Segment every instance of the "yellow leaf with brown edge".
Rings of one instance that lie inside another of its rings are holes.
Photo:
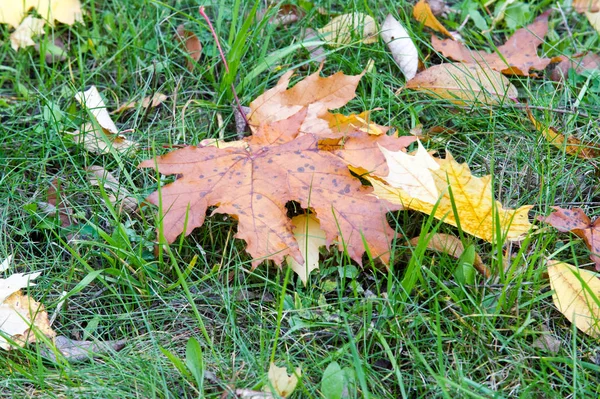
[[[434,218],[457,227],[458,222],[464,232],[491,242],[495,241],[497,228],[501,228],[502,236],[509,240],[514,241],[522,239],[530,230],[532,226],[528,218],[528,211],[533,207],[527,204],[515,210],[503,208],[501,203],[493,199],[491,176],[477,177],[472,175],[467,164],[459,164],[448,152],[445,159],[435,159],[441,167],[437,170],[431,170],[437,189],[442,194],[438,202]],[[391,203],[402,205],[405,209],[413,209],[430,215],[436,205],[416,199],[408,195],[402,189],[389,186],[379,180],[367,176],[368,180],[372,183],[375,195],[380,199],[384,199]],[[457,214],[455,215],[450,194],[450,188]],[[500,226],[496,226],[496,219],[500,221]]]
[[[543,124],[534,117],[530,109],[527,109],[528,117],[533,124],[536,130],[540,132],[549,143],[560,149],[565,151],[568,155],[574,155],[584,159],[590,159],[600,157],[600,148],[599,148],[584,144],[579,140],[571,136],[567,137],[551,127]]]
[[[474,64],[446,63],[433,66],[418,74],[406,84],[406,88],[423,92],[431,96],[446,99],[460,105],[472,105],[475,101],[490,105],[498,104],[509,98],[515,98],[519,95],[516,87],[505,77],[500,73],[487,67]]]
[[[413,16],[416,20],[435,31],[443,34],[453,39],[454,41],[454,38],[450,32],[440,23],[434,15],[429,5],[426,0],[421,0],[413,6]]]
[[[554,291],[552,298],[555,305],[562,314],[570,321],[575,324],[578,329],[584,333],[595,338],[600,337],[600,308],[599,304],[600,292],[600,280],[595,273],[574,266],[563,262],[554,261],[550,261],[548,267],[548,273],[551,286]]]

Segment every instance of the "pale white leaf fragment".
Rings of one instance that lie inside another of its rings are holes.
[[[0,279],[0,303],[4,302],[6,298],[23,288],[36,285],[30,281],[38,277],[42,273],[40,272],[26,274],[24,273],[16,273],[4,279]]]
[[[102,128],[112,134],[118,134],[118,130],[115,124],[112,120],[107,110],[103,100],[95,85],[92,85],[86,92],[77,92],[75,95],[75,99],[84,107],[89,110]]]
[[[10,255],[0,263],[0,272],[6,271],[9,268],[13,258],[13,255]]]
[[[394,60],[402,72],[405,76],[406,80],[410,80],[417,74],[419,59],[418,51],[413,41],[403,25],[390,14],[388,14],[383,23],[380,34],[382,39],[387,45],[392,55]]]
[[[23,20],[14,32],[12,32],[10,36],[11,46],[16,52],[19,48],[23,48],[36,45],[32,38],[35,36],[44,34],[44,29],[45,21],[30,15]]]

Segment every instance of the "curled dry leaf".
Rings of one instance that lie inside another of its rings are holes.
[[[141,104],[140,104],[142,108],[146,109],[150,107],[154,108],[158,106],[164,102],[169,96],[159,92],[155,92],[152,96],[147,96],[143,98]],[[139,104],[135,101],[131,101],[121,105],[115,110],[110,113],[112,114],[121,113],[121,112],[134,108]]]
[[[59,179],[55,178],[51,183],[48,189],[47,194],[47,204],[51,206],[51,211],[48,211],[47,214],[52,216],[58,214],[61,223],[61,227],[65,228],[70,226],[73,222],[73,211],[68,207],[62,194],[62,185]]]
[[[555,211],[548,216],[538,216],[538,220],[549,224],[561,232],[571,232],[583,239],[591,252],[590,257],[595,264],[597,270],[600,270],[600,218],[595,219],[593,223],[581,208],[566,209],[558,207],[552,207]]]
[[[104,341],[105,342],[85,341],[73,340],[63,336],[57,336],[54,341],[54,348],[43,348],[41,352],[43,356],[57,362],[57,357],[53,349],[55,348],[67,361],[74,363],[88,360],[96,356],[120,350],[125,346],[126,342],[125,340]]]
[[[102,185],[104,188],[109,190],[113,193],[108,195],[109,199],[113,205],[119,204],[118,209],[128,212],[133,212],[137,209],[138,203],[137,199],[133,197],[129,191],[123,186],[119,182],[112,174],[101,167],[93,165],[86,169],[89,173],[88,178],[91,185],[96,186]]]
[[[555,305],[561,313],[581,331],[586,334],[595,338],[600,337],[600,281],[595,273],[574,266],[563,262],[554,261],[550,261],[548,267],[548,273],[551,286],[554,291],[552,298]]]
[[[594,13],[600,11],[600,0],[572,0],[572,6],[576,12],[580,13],[589,12]]]
[[[379,148],[385,157],[389,170],[389,174],[382,178],[389,186],[402,189],[410,196],[432,204],[436,203],[439,197],[439,193],[437,188],[431,171],[441,168],[435,160],[422,145],[417,139],[418,148],[413,156],[401,151],[390,151],[382,147]]]
[[[459,222],[464,232],[491,242],[496,241],[496,233],[500,228],[503,238],[510,240],[519,240],[533,228],[528,219],[528,212],[533,206],[526,205],[514,210],[502,208],[502,204],[494,199],[492,195],[491,175],[479,178],[472,175],[467,164],[458,164],[448,152],[445,159],[436,159],[441,168],[431,171],[438,190],[442,195],[436,205],[409,196],[404,190],[392,187],[376,179],[367,177],[373,186],[375,195],[390,202],[401,205],[405,208],[419,211],[430,215],[437,204],[434,217],[456,227]],[[453,203],[456,208],[457,214],[453,211]],[[498,227],[496,219],[501,223]]]
[[[566,137],[555,129],[540,122],[533,116],[531,110],[527,109],[528,117],[533,124],[537,131],[541,133],[548,142],[561,150],[563,150],[568,154],[577,156],[584,159],[591,159],[600,157],[600,148],[598,148],[589,144],[584,144],[579,140],[571,136]]]
[[[383,40],[387,45],[392,55],[394,60],[402,72],[405,76],[406,80],[412,79],[417,73],[419,62],[418,50],[403,25],[389,13],[382,26],[380,34]]]
[[[327,41],[330,46],[339,46],[348,44],[352,41],[353,37],[359,38],[363,44],[371,44],[377,42],[377,24],[371,16],[358,12],[340,15],[334,18],[326,25],[317,31],[323,40]]]
[[[430,6],[426,0],[420,0],[414,5],[413,10],[413,16],[416,20],[435,31],[443,34],[451,38],[451,40],[455,40],[453,36],[437,19],[434,15],[430,7]]]
[[[552,62],[560,61],[558,59],[542,58],[538,56],[537,49],[543,41],[548,29],[548,19],[551,11],[546,11],[535,19],[533,23],[526,27],[518,30],[509,38],[507,42],[497,48],[497,52],[489,53],[482,51],[469,50],[463,43],[447,39],[441,40],[432,35],[432,47],[448,58],[458,61],[477,64],[483,67],[494,69],[508,75],[518,75],[525,76],[530,75],[530,70],[543,70]]]
[[[325,49],[320,45],[305,45],[306,50],[310,53],[310,57],[312,61],[319,63],[324,62],[326,58],[325,53]],[[317,40],[319,39],[317,31],[310,28],[304,29],[303,38],[302,42],[307,43],[313,40]]]
[[[312,271],[319,268],[319,248],[326,245],[326,233],[322,230],[318,219],[311,215],[302,214],[290,219],[293,226],[293,232],[299,247],[301,253],[305,261],[302,265],[293,258],[289,257],[286,258],[288,266],[297,274],[305,285],[306,285],[309,276]]]
[[[191,60],[189,58],[187,61],[187,70],[192,71],[195,65],[193,61],[197,62],[200,58],[202,50],[202,45],[199,39],[193,32],[186,30],[183,24],[182,24],[177,27],[176,34],[176,39],[184,46],[186,53],[190,56]]]
[[[279,6],[276,13],[269,20],[269,24],[275,27],[283,25],[289,25],[294,23],[301,19],[306,13],[302,8],[296,5],[290,4],[284,4]],[[257,12],[257,20],[263,19],[268,12]]]
[[[21,23],[14,32],[12,32],[10,36],[11,46],[16,52],[20,48],[31,46],[34,46],[33,36],[41,35],[45,33],[44,29],[45,21],[41,19],[28,15]]]
[[[460,239],[452,235],[440,233],[436,233],[430,237],[426,237],[427,241],[427,248],[433,250],[445,253],[458,259],[464,253],[464,246],[460,240]],[[478,253],[475,253],[475,258],[473,266],[483,275],[486,277],[490,277],[491,273],[487,266],[483,262]],[[412,245],[416,246],[422,238],[420,237],[415,237],[409,241]]]
[[[592,53],[589,53],[585,55],[577,55],[570,58],[565,56],[562,56],[560,61],[553,70],[551,76],[552,80],[557,81],[561,81],[568,76],[568,72],[570,69],[574,69],[576,73],[580,74],[587,70],[595,70],[600,69],[600,55]]]
[[[72,25],[76,22],[83,22],[80,0],[25,0],[13,1],[9,0],[0,2],[0,24],[6,23],[16,28],[26,15],[30,9],[34,8],[42,18],[51,23],[55,20],[68,25]]]
[[[447,99],[459,105],[472,105],[475,101],[490,105],[498,104],[509,98],[515,98],[519,95],[516,87],[505,77],[498,72],[483,66],[472,64],[458,64],[446,63],[431,67],[418,74],[405,85],[409,89],[421,91],[432,96]]]
[[[298,382],[298,379],[301,375],[301,368],[297,367],[294,373],[290,375],[287,374],[287,369],[284,367],[277,367],[274,363],[270,363],[270,367],[268,373],[268,379],[270,384],[264,387],[263,389],[268,392],[269,391],[285,398],[293,392]]]

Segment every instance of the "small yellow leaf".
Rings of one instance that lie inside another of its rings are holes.
[[[375,21],[371,16],[357,12],[355,13],[344,14],[334,18],[327,25],[317,30],[323,39],[331,46],[338,46],[350,43],[353,36],[362,38],[362,43],[369,44],[373,43],[377,41],[377,26]]]
[[[33,36],[44,34],[44,29],[45,21],[41,19],[28,15],[21,23],[14,32],[12,32],[10,36],[11,46],[16,52],[20,48],[31,46],[34,46]]]
[[[0,336],[0,348],[7,350],[14,348],[13,344],[1,335],[7,336],[19,346],[25,346],[26,343],[31,343],[36,341],[36,336],[32,329],[33,326],[41,333],[50,338],[54,337],[55,333],[52,329],[49,322],[48,315],[43,306],[28,296],[22,294],[21,291],[17,291],[4,300],[0,305],[0,330],[2,333]]]
[[[418,148],[415,154],[411,156],[402,151],[390,151],[383,147],[379,147],[385,158],[389,169],[388,177],[382,177],[391,187],[403,189],[410,196],[431,204],[435,204],[439,198],[439,194],[431,171],[439,169],[440,167],[433,157],[432,157],[417,139]]]
[[[292,375],[288,375],[286,367],[278,367],[273,363],[271,363],[268,373],[268,377],[270,385],[265,387],[268,391],[275,393],[284,398],[290,395],[294,390],[298,382],[298,377],[301,376],[301,368],[297,367],[295,371]]]
[[[600,281],[595,274],[587,270],[578,268],[572,265],[563,262],[551,261],[548,267],[548,272],[551,286],[554,291],[553,296],[553,302],[560,312],[580,330],[584,333],[595,338],[600,337],[600,308],[597,301],[600,297]]]
[[[452,35],[437,19],[434,15],[429,5],[426,0],[421,0],[413,6],[413,17],[418,21],[437,32],[441,33],[453,39],[455,38]]]
[[[311,215],[298,215],[292,219],[293,231],[301,253],[305,261],[305,264],[300,264],[290,256],[286,257],[287,264],[298,275],[306,286],[308,275],[314,270],[319,268],[319,248],[326,245],[326,234],[321,228],[318,219]]]
[[[457,221],[453,210],[452,197],[457,211],[458,220],[463,231],[490,242],[495,242],[497,228],[501,229],[503,235],[509,240],[518,240],[532,228],[528,218],[528,212],[533,206],[526,205],[514,210],[502,208],[502,204],[494,199],[492,195],[491,175],[479,178],[472,175],[467,164],[458,164],[448,152],[446,159],[436,159],[440,169],[431,171],[438,191],[442,193],[434,217],[456,227]],[[367,177],[373,186],[375,195],[392,203],[428,214],[432,213],[435,205],[412,197],[400,188],[395,188],[385,184],[377,179]],[[500,220],[500,226],[496,226],[496,219]],[[452,192],[451,199],[449,188]]]
[[[585,13],[588,20],[594,29],[599,33],[600,33],[600,12],[588,12],[586,11]]]
[[[505,77],[501,73],[484,66],[463,64],[446,63],[433,66],[418,74],[406,84],[406,88],[425,92],[432,96],[447,99],[459,105],[472,105],[475,101],[490,105],[499,104],[505,99],[518,97],[517,88]]]

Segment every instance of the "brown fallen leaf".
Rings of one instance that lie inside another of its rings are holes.
[[[187,69],[191,72],[193,69],[195,64],[200,58],[202,50],[202,44],[198,38],[193,32],[186,30],[183,24],[182,24],[177,27],[175,38],[184,46],[186,52],[191,59],[187,59]]]
[[[275,27],[289,25],[298,21],[303,17],[306,13],[303,8],[296,5],[290,4],[284,4],[279,6],[276,13],[269,20],[269,24]],[[265,11],[261,11],[257,13],[256,20],[262,20],[268,12]]]
[[[568,154],[577,156],[584,159],[592,159],[600,157],[600,148],[594,146],[590,144],[584,144],[579,140],[572,136],[566,137],[555,129],[549,126],[547,126],[539,122],[533,115],[530,109],[527,109],[528,117],[538,132],[539,130],[548,142],[561,150],[563,150]]]
[[[566,209],[558,207],[552,207],[555,211],[548,216],[538,216],[537,219],[542,222],[550,224],[560,232],[571,232],[584,240],[591,253],[590,258],[595,264],[597,270],[600,270],[600,218],[596,218],[593,223],[581,208]]]
[[[600,308],[599,304],[600,292],[600,280],[594,273],[563,262],[553,261],[548,262],[548,273],[551,286],[554,291],[552,298],[555,305],[561,313],[581,331],[590,336],[596,338],[600,337]]]
[[[305,45],[306,50],[310,53],[310,57],[311,61],[319,63],[323,63],[326,59],[325,50],[322,45]],[[310,28],[306,28],[303,33],[302,42],[307,43],[313,40],[319,40],[318,33],[314,30]]]
[[[464,246],[460,240],[460,239],[452,235],[440,233],[434,233],[431,237],[427,237],[427,248],[433,250],[445,253],[458,259],[464,251]],[[475,258],[473,266],[483,275],[486,277],[490,277],[491,273],[488,267],[483,262],[478,253],[475,253]],[[419,241],[422,237],[418,236],[410,240],[410,243],[414,246],[418,245]]]
[[[568,76],[568,70],[573,69],[579,74],[587,70],[593,70],[600,69],[600,55],[592,53],[590,53],[583,55],[577,55],[570,58],[566,56],[562,56],[560,61],[553,70],[550,78],[555,81],[561,81]]]
[[[89,360],[99,355],[119,351],[125,346],[126,340],[101,341],[103,342],[73,340],[63,336],[57,336],[54,340],[54,347],[43,347],[41,351],[42,356],[53,361],[57,361],[55,350],[59,352],[67,361],[74,363]]]
[[[94,165],[87,168],[89,181],[92,186],[98,186],[102,185],[105,189],[107,189],[112,193],[108,193],[108,198],[112,205],[118,205],[117,209],[119,212],[124,211],[130,213],[135,211],[138,206],[138,202],[136,198],[132,196],[130,192],[122,185],[119,182],[110,172],[99,166]]]
[[[155,92],[152,96],[147,96],[142,99],[141,106],[142,108],[146,109],[150,107],[154,108],[158,106],[164,102],[169,96],[159,92]],[[115,110],[110,113],[115,114],[134,108],[139,104],[135,101],[131,101],[121,105]]]
[[[600,0],[573,0],[572,2],[572,6],[576,12],[580,13],[589,12],[595,13],[596,12],[600,11]]]
[[[430,6],[426,0],[420,0],[413,6],[413,16],[416,20],[435,31],[443,34],[451,38],[451,40],[455,40],[453,36],[437,19],[434,15]]]
[[[538,56],[537,49],[543,41],[548,29],[548,19],[551,11],[549,10],[537,17],[532,24],[515,32],[506,43],[498,47],[496,52],[490,53],[483,51],[471,50],[459,42],[447,39],[441,40],[432,35],[432,45],[434,49],[440,52],[446,57],[458,61],[478,64],[501,72],[508,75],[537,76],[530,70],[544,70],[550,63],[559,61],[559,59],[542,58]]]
[[[433,66],[418,74],[406,84],[406,88],[424,92],[434,97],[447,99],[459,105],[472,105],[477,102],[492,105],[501,103],[507,99],[518,97],[517,88],[505,77],[498,72],[486,67],[475,64],[463,64],[445,63]]]
[[[48,189],[47,194],[47,203],[54,208],[54,214],[58,213],[59,218],[61,223],[61,227],[65,228],[70,226],[72,223],[72,219],[73,211],[68,207],[63,199],[62,192],[62,185],[59,179],[55,178],[51,183]],[[50,216],[51,214],[49,211],[48,213]]]

